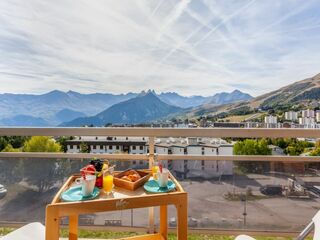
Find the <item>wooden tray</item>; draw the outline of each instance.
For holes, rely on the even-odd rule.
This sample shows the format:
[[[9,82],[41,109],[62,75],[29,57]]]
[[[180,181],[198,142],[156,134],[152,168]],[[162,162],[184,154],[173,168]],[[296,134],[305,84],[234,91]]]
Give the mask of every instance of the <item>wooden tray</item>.
[[[140,179],[134,182],[130,182],[126,180],[121,179],[121,177],[125,176],[128,171],[132,170],[133,169],[129,169],[125,171],[117,174],[114,177],[114,185],[118,187],[133,191],[135,190],[143,185],[147,182],[151,175],[151,173],[145,172],[146,171],[135,170],[141,177]]]

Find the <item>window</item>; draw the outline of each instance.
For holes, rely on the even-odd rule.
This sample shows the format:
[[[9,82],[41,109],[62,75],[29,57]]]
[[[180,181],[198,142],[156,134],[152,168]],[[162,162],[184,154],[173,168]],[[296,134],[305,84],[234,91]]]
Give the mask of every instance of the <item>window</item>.
[[[132,146],[132,149],[135,150],[136,150],[136,146]]]
[[[133,164],[137,164],[136,163],[135,159],[134,161],[132,161]]]
[[[112,150],[112,146],[110,145],[109,144],[109,149]]]
[[[115,138],[114,136],[114,140],[117,140],[116,136]]]
[[[96,145],[93,145],[92,148],[95,149],[96,149]]]
[[[96,140],[98,140],[98,137],[95,137]]]
[[[143,163],[142,159],[141,161],[140,159],[139,164],[142,165]]]
[[[140,150],[143,150],[143,146],[140,146]]]
[[[103,149],[103,145],[100,145],[100,149]]]
[[[119,146],[116,146],[116,149],[119,150]]]
[[[126,137],[126,140],[128,140],[128,137]]]
[[[80,149],[80,145],[75,146],[78,148],[76,149]]]
[[[205,164],[203,159],[201,162],[201,169],[204,170],[204,169],[205,165],[204,167]]]

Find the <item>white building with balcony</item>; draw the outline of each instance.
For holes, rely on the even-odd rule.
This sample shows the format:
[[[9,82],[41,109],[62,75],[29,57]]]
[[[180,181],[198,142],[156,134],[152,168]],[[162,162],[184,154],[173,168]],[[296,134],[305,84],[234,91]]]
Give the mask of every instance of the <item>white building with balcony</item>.
[[[292,111],[288,111],[290,112],[285,112],[285,119],[291,121],[297,121],[298,119],[298,112]]]
[[[264,121],[266,124],[277,124],[278,120],[277,122],[277,116],[267,115],[269,116],[265,116]]]
[[[309,117],[301,117],[303,118],[299,118],[299,124],[303,126],[305,128],[314,128],[316,127],[315,118]]]
[[[311,109],[306,109],[308,110],[303,110],[301,111],[302,115],[302,118],[314,118],[315,116],[315,111]]]
[[[269,116],[265,116],[264,121],[266,127],[269,128],[277,128],[278,126],[278,121],[277,116],[267,115]]]
[[[170,170],[177,176],[182,178],[197,177],[207,178],[220,177],[223,175],[233,175],[233,161],[206,161],[201,159],[201,156],[230,155],[233,155],[233,145],[219,138],[197,138],[191,137],[189,138],[161,138],[155,139],[155,154],[164,155],[199,155],[199,160],[168,160],[162,161],[163,166]],[[90,152],[96,154],[109,153],[147,154],[149,151],[149,147],[148,138],[128,137],[76,137],[75,139],[66,141],[68,153],[77,153],[81,152],[81,144],[86,144]],[[148,161],[133,160],[135,161],[125,162],[128,163],[128,167],[137,168],[144,168],[148,167]]]
[[[317,110],[316,113],[316,122],[318,122],[319,124],[320,120],[320,110]]]

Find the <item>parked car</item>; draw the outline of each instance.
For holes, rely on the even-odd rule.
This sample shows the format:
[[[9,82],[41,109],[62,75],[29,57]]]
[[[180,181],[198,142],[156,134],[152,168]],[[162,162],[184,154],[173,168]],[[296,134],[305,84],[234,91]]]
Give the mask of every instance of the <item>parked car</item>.
[[[194,218],[190,217],[188,217],[188,226],[191,227],[197,227],[198,225],[198,220]]]
[[[4,198],[7,193],[7,189],[5,189],[3,185],[0,184],[0,199]]]
[[[272,195],[270,196],[278,195],[282,195],[282,193],[283,189],[281,185],[266,185],[261,187],[260,188],[260,192],[265,195]]]
[[[198,225],[199,220],[198,222],[198,220],[189,216],[188,219],[188,226],[191,227],[197,227]],[[176,227],[177,224],[176,219],[177,218],[173,217],[169,219],[169,226],[172,227]]]
[[[169,217],[169,226],[172,227],[176,227],[177,224],[176,219],[175,217],[171,217],[170,219]]]

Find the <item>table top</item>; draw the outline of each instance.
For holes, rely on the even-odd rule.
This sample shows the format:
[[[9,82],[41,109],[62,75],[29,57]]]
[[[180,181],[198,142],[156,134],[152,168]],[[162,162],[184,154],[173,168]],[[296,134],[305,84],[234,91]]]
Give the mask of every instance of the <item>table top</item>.
[[[126,199],[141,197],[142,198],[148,198],[153,196],[157,196],[165,198],[169,195],[173,195],[185,193],[185,192],[179,183],[171,173],[169,175],[171,180],[173,181],[176,187],[176,190],[171,192],[165,193],[147,193],[142,186],[137,189],[133,191],[128,190],[121,188],[115,186],[112,193],[108,195],[104,193],[105,192],[101,189],[98,197],[94,199],[85,201],[65,202],[61,201],[61,194],[68,189],[74,184],[75,179],[81,177],[81,175],[74,175],[70,177],[60,189],[56,195],[51,203],[51,205],[56,205],[72,203],[72,204],[77,203],[89,202],[106,201]],[[142,171],[150,172],[150,170],[144,170]]]

